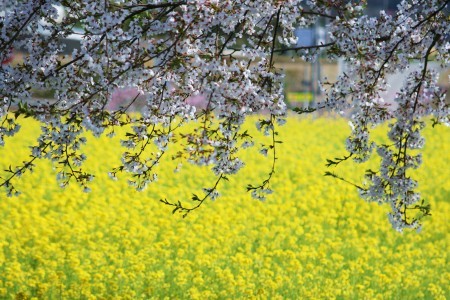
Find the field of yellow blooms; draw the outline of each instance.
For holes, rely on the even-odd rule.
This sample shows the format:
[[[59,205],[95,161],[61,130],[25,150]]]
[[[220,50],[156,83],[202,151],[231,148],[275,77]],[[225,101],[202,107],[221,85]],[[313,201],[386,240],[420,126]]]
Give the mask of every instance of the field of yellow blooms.
[[[286,126],[280,128],[279,160],[272,186],[275,192],[264,203],[253,199],[245,190],[246,185],[260,183],[270,170],[270,159],[257,154],[257,148],[243,151],[246,165],[240,173],[219,187],[222,197],[207,203],[184,219],[158,200],[189,200],[193,192],[201,195],[201,187],[213,185],[214,179],[209,169],[185,165],[179,173],[173,173],[177,163],[170,160],[159,167],[159,181],[144,192],[135,192],[129,187],[125,177],[113,182],[107,175],[107,171],[119,163],[121,149],[117,146],[120,138],[88,138],[86,169],[97,173],[89,194],[75,184],[60,190],[51,162],[41,161],[34,173],[23,176],[16,186],[23,193],[18,197],[7,198],[4,193],[0,197],[0,299],[319,299],[450,299],[450,170],[450,131],[444,126],[426,130],[424,164],[417,172],[421,194],[432,206],[432,217],[425,219],[422,232],[397,233],[391,228],[386,215],[390,207],[360,201],[355,189],[349,185],[324,176],[326,159],[345,154],[342,147],[349,129],[345,120],[334,118],[300,119],[291,116]],[[6,147],[0,150],[0,170],[6,169],[13,162],[20,162],[28,157],[28,146],[36,139],[40,127],[27,119],[17,138],[6,140]],[[333,170],[341,176],[357,179],[366,168],[351,163]],[[254,129],[254,120],[247,126]]]

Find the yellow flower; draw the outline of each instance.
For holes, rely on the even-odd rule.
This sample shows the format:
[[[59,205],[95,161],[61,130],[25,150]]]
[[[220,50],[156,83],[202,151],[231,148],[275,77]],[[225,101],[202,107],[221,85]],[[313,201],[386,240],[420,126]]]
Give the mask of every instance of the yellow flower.
[[[254,201],[241,189],[247,184],[264,180],[268,171],[261,158],[246,150],[241,151],[247,168],[218,188],[223,196],[214,202],[208,201],[185,219],[170,215],[170,209],[158,202],[159,198],[178,199],[188,205],[193,190],[207,181],[211,173],[209,169],[186,164],[176,176],[172,171],[178,163],[168,160],[160,164],[160,182],[141,193],[130,190],[124,177],[113,183],[107,176],[107,165],[120,163],[120,152],[108,138],[91,139],[85,150],[90,155],[84,168],[98,172],[90,194],[85,194],[73,183],[63,191],[57,187],[51,162],[40,161],[35,173],[23,177],[17,184],[24,192],[20,197],[0,200],[0,298],[12,296],[45,299],[114,299],[176,299],[188,297],[202,299],[401,299],[442,298],[446,296],[450,274],[447,269],[450,204],[445,197],[450,174],[442,173],[440,166],[450,164],[450,143],[441,137],[448,133],[441,128],[427,132],[427,138],[440,147],[425,149],[426,165],[417,170],[423,195],[436,208],[421,234],[405,232],[401,235],[394,233],[384,217],[389,208],[362,202],[352,187],[322,177],[324,160],[335,155],[335,146],[345,140],[346,122],[332,119],[298,119],[291,116],[278,137],[285,142],[280,146],[276,172],[271,185],[275,193],[263,203]],[[25,125],[14,144],[16,151],[0,148],[0,170],[5,169],[15,157],[27,157],[26,140],[38,132]],[[357,179],[377,161],[370,161],[360,169],[344,165],[336,170],[341,176]],[[255,132],[252,124],[244,124],[245,129],[263,143],[264,139]],[[117,133],[119,139],[126,131],[120,128]],[[378,139],[380,134],[375,129],[373,136]],[[173,154],[181,149],[174,147]]]

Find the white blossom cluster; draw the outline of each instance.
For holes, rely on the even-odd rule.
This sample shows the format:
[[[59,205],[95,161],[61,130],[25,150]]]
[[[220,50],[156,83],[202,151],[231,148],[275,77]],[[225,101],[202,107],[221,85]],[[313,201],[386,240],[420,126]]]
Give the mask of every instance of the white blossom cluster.
[[[353,159],[358,162],[366,161],[375,149],[382,160],[378,170],[368,170],[366,178],[368,182],[365,187],[358,187],[363,198],[381,203],[389,203],[392,209],[389,219],[396,230],[400,231],[404,228],[420,228],[419,220],[413,216],[417,214],[414,210],[418,210],[424,215],[429,214],[429,206],[420,204],[421,197],[415,190],[417,183],[406,171],[419,167],[422,161],[421,154],[411,150],[422,149],[425,140],[420,134],[425,125],[422,118],[426,116],[434,116],[434,122],[449,125],[449,104],[445,102],[445,92],[437,86],[438,75],[429,66],[431,60],[435,60],[445,68],[449,66],[449,55],[450,43],[448,33],[449,28],[447,1],[402,1],[396,14],[392,16],[382,12],[376,17],[342,15],[340,22],[334,22],[329,33],[337,48],[332,54],[342,57],[348,62],[348,68],[335,83],[330,84],[328,97],[324,105],[338,111],[351,110],[351,122],[352,133],[345,146]],[[403,86],[393,99],[383,99],[387,88],[386,75],[397,72],[409,74]],[[386,121],[390,123],[389,144],[377,144],[370,139],[370,130],[376,125]],[[419,64],[419,70],[410,69],[411,61]]]
[[[427,64],[432,58],[447,68],[449,61],[448,19],[446,13],[447,0],[403,1],[394,16],[381,12],[379,16],[370,18],[363,14],[364,1],[271,0],[166,0],[96,1],[10,0],[0,18],[0,145],[5,146],[5,136],[13,136],[21,127],[15,122],[18,116],[33,117],[43,123],[41,136],[31,150],[31,161],[10,171],[10,176],[2,179],[1,184],[10,195],[16,192],[12,183],[13,179],[28,169],[35,159],[48,158],[60,166],[58,178],[64,187],[72,178],[88,189],[87,184],[94,176],[81,170],[85,155],[79,153],[79,145],[86,142],[81,133],[89,131],[98,136],[106,132],[113,136],[115,126],[130,125],[131,130],[120,144],[127,149],[122,155],[122,164],[108,173],[114,180],[119,172],[131,173],[130,185],[140,190],[157,180],[157,166],[172,143],[179,142],[185,147],[174,158],[201,165],[210,165],[217,179],[213,187],[204,188],[205,196],[192,198],[200,203],[191,208],[163,200],[185,214],[199,206],[208,197],[218,197],[217,184],[244,166],[238,155],[239,148],[253,146],[253,139],[240,129],[247,115],[264,111],[267,116],[256,124],[264,134],[272,137],[272,144],[260,147],[260,152],[273,158],[272,170],[262,185],[246,187],[257,199],[264,199],[264,194],[270,194],[270,179],[275,171],[277,141],[275,127],[285,122],[286,107],[283,96],[283,73],[274,67],[274,55],[288,52],[307,61],[313,61],[323,52],[330,59],[344,58],[350,67],[333,82],[322,82],[327,98],[319,107],[336,111],[351,111],[352,133],[345,146],[356,162],[366,161],[375,148],[382,159],[380,170],[371,172],[367,177],[370,182],[366,188],[360,188],[362,196],[370,200],[390,203],[392,207],[391,221],[396,229],[419,226],[405,213],[421,198],[413,191],[417,183],[407,176],[407,169],[420,166],[420,155],[409,154],[409,149],[420,149],[424,142],[419,132],[425,124],[419,118],[434,114],[435,122],[449,124],[449,110],[444,94],[437,85],[437,77]],[[326,19],[330,42],[313,46],[299,47],[294,32],[295,28],[312,26],[320,19]],[[386,74],[409,71],[410,60],[420,62],[421,70],[411,73],[408,80],[395,99],[383,99],[383,93],[387,89]],[[373,126],[393,119],[389,135],[392,145],[376,145],[370,138],[370,130]],[[115,89],[130,87],[137,92],[133,100],[111,110]],[[69,55],[63,55],[65,38],[79,37],[80,45]],[[33,99],[33,91],[49,90],[54,92],[54,101]],[[3,63],[13,51],[24,51],[23,60],[15,64]],[[139,115],[128,112],[138,98],[145,102]],[[188,121],[196,121],[196,128],[187,134],[179,129]],[[200,108],[192,105],[194,99],[205,99]],[[388,100],[396,100],[392,106]]]

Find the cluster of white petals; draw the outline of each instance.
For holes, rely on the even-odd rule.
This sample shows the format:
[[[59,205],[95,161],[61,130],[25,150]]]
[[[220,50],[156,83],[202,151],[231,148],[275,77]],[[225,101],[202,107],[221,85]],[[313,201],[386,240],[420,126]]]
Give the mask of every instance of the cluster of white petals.
[[[82,134],[88,130],[95,135],[114,134],[114,127],[130,125],[130,130],[121,144],[125,149],[120,166],[113,168],[109,174],[114,180],[121,171],[131,174],[129,184],[140,191],[157,179],[157,166],[172,143],[180,143],[184,149],[174,158],[201,165],[210,165],[216,178],[212,187],[204,188],[205,197],[192,197],[198,204],[187,208],[179,202],[162,201],[185,214],[201,205],[205,199],[218,197],[217,183],[244,167],[238,156],[239,148],[253,146],[252,137],[240,129],[246,116],[258,112],[265,112],[257,126],[265,134],[272,137],[272,143],[259,149],[265,156],[270,152],[274,162],[268,178],[260,185],[246,187],[256,199],[264,199],[264,194],[270,194],[270,179],[275,172],[276,150],[276,126],[285,123],[286,106],[283,96],[283,73],[274,67],[274,55],[288,52],[307,61],[314,61],[321,53],[332,60],[343,58],[349,67],[333,82],[322,82],[327,98],[318,108],[336,111],[351,111],[352,132],[345,146],[356,163],[366,161],[375,148],[383,160],[378,170],[368,172],[369,185],[359,188],[362,196],[368,200],[392,204],[390,219],[396,229],[419,226],[418,221],[407,215],[407,211],[416,207],[427,213],[426,209],[417,204],[421,197],[413,190],[418,184],[407,175],[407,169],[419,167],[421,160],[420,154],[410,154],[410,149],[420,149],[425,143],[419,132],[425,127],[421,117],[433,115],[435,122],[449,124],[449,108],[444,93],[437,85],[437,75],[428,67],[431,58],[447,68],[449,62],[449,24],[446,12],[448,0],[403,1],[394,16],[382,12],[376,17],[364,16],[363,1],[357,6],[354,1],[276,0],[166,0],[97,1],[77,0],[11,0],[1,7],[0,32],[0,145],[5,146],[5,136],[13,136],[20,128],[16,121],[18,116],[32,117],[42,122],[42,132],[35,145],[31,145],[31,160],[14,169],[0,183],[10,195],[17,193],[12,180],[33,167],[33,160],[44,158],[51,160],[58,166],[58,177],[63,187],[74,179],[86,189],[93,176],[81,170],[86,157],[78,149],[86,141]],[[315,46],[299,47],[294,32],[296,28],[309,27],[321,19],[327,20],[328,42]],[[410,72],[408,80],[394,99],[383,99],[387,87],[386,76],[396,72]],[[373,126],[392,119],[388,145],[378,145],[370,139],[370,130]],[[32,92],[41,90],[54,91],[53,100],[34,99]],[[134,94],[118,106],[114,104],[120,87]],[[13,51],[23,51],[23,60],[15,64],[5,63]],[[72,38],[79,40],[80,46],[65,56],[66,42]],[[187,133],[179,129],[189,121],[196,121],[196,128]],[[410,61],[418,62],[421,67],[417,72],[409,69]],[[141,102],[139,115],[130,112],[137,102]]]

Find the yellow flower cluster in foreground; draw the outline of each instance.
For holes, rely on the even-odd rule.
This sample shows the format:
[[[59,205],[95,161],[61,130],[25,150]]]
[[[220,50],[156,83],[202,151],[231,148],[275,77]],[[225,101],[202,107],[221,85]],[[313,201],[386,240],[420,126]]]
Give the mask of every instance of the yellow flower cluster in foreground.
[[[240,173],[219,187],[222,197],[208,202],[184,219],[159,201],[162,197],[172,201],[181,200],[188,204],[193,192],[201,195],[201,187],[211,187],[214,181],[210,169],[185,165],[179,173],[173,172],[178,162],[167,161],[159,166],[159,181],[144,192],[135,192],[128,187],[125,176],[114,182],[106,174],[110,167],[118,166],[120,157],[119,137],[112,140],[89,138],[85,151],[88,156],[86,169],[97,174],[90,193],[83,193],[81,188],[73,184],[63,190],[58,187],[51,163],[42,160],[33,174],[24,175],[16,185],[23,193],[18,197],[0,196],[0,299],[240,299],[244,298],[267,299],[450,299],[449,227],[450,205],[450,142],[448,128],[427,129],[424,164],[415,175],[419,180],[422,196],[432,204],[432,217],[424,219],[424,231],[399,234],[391,228],[386,215],[390,207],[363,202],[351,186],[324,176],[326,159],[345,154],[342,147],[348,128],[344,120],[328,118],[300,119],[290,117],[287,124],[279,129],[281,139],[276,174],[271,186],[276,191],[264,202],[253,200],[245,190],[246,185],[260,183],[270,170],[270,159],[257,154],[257,148],[243,151],[246,166]],[[11,163],[27,159],[29,149],[25,147],[35,140],[39,130],[38,125],[25,121],[24,128],[17,138],[6,140],[6,147],[0,150],[0,169],[6,169]],[[356,181],[364,173],[365,167],[350,163],[332,171]],[[380,130],[377,138],[383,139]]]

